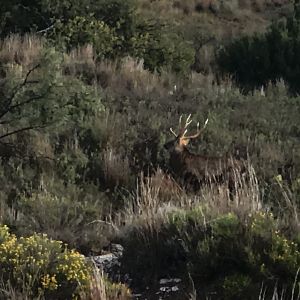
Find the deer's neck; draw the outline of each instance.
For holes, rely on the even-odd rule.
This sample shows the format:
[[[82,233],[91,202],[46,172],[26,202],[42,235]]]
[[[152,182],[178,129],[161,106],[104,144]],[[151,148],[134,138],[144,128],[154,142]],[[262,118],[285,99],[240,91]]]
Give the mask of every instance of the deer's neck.
[[[187,161],[191,160],[195,157],[197,156],[197,155],[190,152],[187,148],[184,148],[179,151],[175,151],[171,153],[170,162],[171,165],[174,170],[175,171],[179,171],[186,167],[186,165]]]

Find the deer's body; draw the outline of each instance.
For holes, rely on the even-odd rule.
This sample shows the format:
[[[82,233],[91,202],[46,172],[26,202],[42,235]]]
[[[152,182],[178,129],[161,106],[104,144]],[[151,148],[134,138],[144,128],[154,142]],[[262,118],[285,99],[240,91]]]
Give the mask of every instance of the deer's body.
[[[191,123],[190,116],[189,116],[184,126],[181,125],[181,118],[180,123],[179,134],[176,134],[171,128],[171,132],[175,135],[175,139],[165,144],[165,148],[169,150],[170,154],[170,167],[174,177],[180,180],[186,185],[192,185],[193,190],[197,190],[203,183],[217,183],[228,182],[228,187],[231,192],[234,190],[236,172],[240,173],[244,168],[243,162],[226,156],[222,157],[205,156],[192,153],[188,150],[187,145],[191,139],[198,137],[207,124],[207,120],[203,129],[199,131],[199,123],[197,126],[197,133],[191,136],[185,136],[187,130],[187,126]]]

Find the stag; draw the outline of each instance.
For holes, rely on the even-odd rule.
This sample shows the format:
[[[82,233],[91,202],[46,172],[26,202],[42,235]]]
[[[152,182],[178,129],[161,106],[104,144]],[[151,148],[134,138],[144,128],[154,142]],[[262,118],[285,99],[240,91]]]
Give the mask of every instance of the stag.
[[[198,138],[204,130],[208,123],[208,118],[205,122],[204,125],[200,130],[198,121],[197,125],[197,129],[195,133],[190,135],[187,135],[189,125],[193,122],[190,114],[184,123],[182,120],[182,115],[179,120],[178,134],[171,127],[170,129],[171,133],[176,137],[164,145],[165,149],[169,150],[170,156],[169,164],[174,177],[178,180],[182,182],[185,188],[196,191],[205,183],[223,183],[227,182],[230,195],[232,195],[235,190],[236,174],[242,174],[245,170],[243,162],[226,156],[224,157],[217,157],[207,156],[191,153],[187,146],[191,140]]]

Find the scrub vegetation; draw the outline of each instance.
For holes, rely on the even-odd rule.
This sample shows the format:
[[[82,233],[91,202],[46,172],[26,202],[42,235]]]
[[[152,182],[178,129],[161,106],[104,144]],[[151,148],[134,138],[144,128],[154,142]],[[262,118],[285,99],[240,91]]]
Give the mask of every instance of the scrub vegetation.
[[[300,289],[299,271],[300,267],[300,85],[300,1],[270,0],[237,1],[205,0],[146,0],[20,1],[2,0],[0,9],[0,299],[131,299],[132,292],[140,292],[149,298],[160,278],[181,278],[183,285],[179,299],[297,299]],[[174,172],[170,151],[163,146],[173,138],[169,127],[175,128],[181,115],[185,118],[192,114],[191,131],[209,119],[205,130],[187,146],[190,151],[206,157],[231,158],[244,164],[243,172],[234,172],[234,192],[228,191],[228,179],[221,177],[214,181],[199,177],[188,182],[183,173]],[[102,254],[114,242],[124,246],[119,281],[112,281],[84,257]]]

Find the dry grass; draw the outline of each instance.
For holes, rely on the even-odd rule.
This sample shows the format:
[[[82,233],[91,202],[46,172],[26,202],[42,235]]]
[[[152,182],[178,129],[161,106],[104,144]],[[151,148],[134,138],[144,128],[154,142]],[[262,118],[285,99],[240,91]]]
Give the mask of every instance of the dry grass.
[[[255,172],[250,162],[247,166],[247,177],[237,172],[235,178],[236,190],[233,201],[228,189],[228,184],[209,184],[201,188],[198,194],[188,194],[178,187],[176,183],[170,183],[174,180],[161,173],[156,174],[154,178],[142,178],[145,180],[140,180],[137,188],[137,192],[133,195],[126,209],[118,215],[115,226],[119,228],[120,232],[126,233],[127,228],[136,227],[149,228],[154,231],[159,230],[160,226],[168,221],[167,215],[172,212],[189,211],[195,209],[200,209],[203,211],[204,219],[210,219],[226,213],[233,212],[242,218],[246,218],[254,212],[266,209],[262,204],[261,193]],[[169,181],[166,183],[170,188],[169,192],[175,193],[166,200],[165,189],[162,194],[161,188],[165,184],[164,180]]]
[[[283,197],[277,199],[277,203],[276,203],[279,207],[281,227],[288,228],[292,235],[299,234],[300,230],[300,218],[299,203],[298,194],[293,192],[290,187],[285,184],[277,177],[275,179],[278,185],[280,191]]]
[[[270,0],[244,1],[232,0],[228,1],[214,0],[187,0],[189,1],[175,0],[171,1],[167,0],[163,0],[151,1],[143,0],[139,2],[141,14],[153,18],[157,18],[170,23],[175,26],[184,28],[185,30],[190,26],[197,31],[195,32],[207,34],[208,32],[218,36],[218,40],[225,40],[229,35],[236,37],[242,33],[251,34],[254,32],[259,32],[264,30],[271,20],[270,13],[265,10],[257,12],[257,7],[272,7],[272,12],[276,10],[273,4],[276,0],[269,4]],[[286,0],[277,0],[283,2]]]
[[[28,287],[23,287],[23,290],[21,291],[16,290],[12,285],[10,282],[3,282],[3,280],[1,280],[0,283],[0,299],[19,300],[44,300],[45,298],[42,294],[38,295],[39,296],[33,298],[30,292],[29,290],[28,292]]]
[[[146,177],[144,181],[143,175],[141,179],[142,180],[141,184],[145,185],[144,191],[145,190],[149,190],[150,194],[154,192],[153,198],[154,196],[154,198],[158,197],[160,199],[164,202],[173,201],[179,200],[185,193],[184,191],[176,181],[169,175],[165,173],[160,169],[157,169],[155,173],[150,177]]]
[[[247,164],[247,170],[246,174],[242,174],[238,171],[235,171],[234,174],[235,192],[231,196],[226,183],[219,185],[213,184],[202,189],[200,196],[203,199],[199,201],[201,201],[207,209],[210,212],[214,215],[220,215],[232,212],[242,217],[246,217],[254,212],[266,209],[263,205],[261,197],[261,192],[254,168],[248,161]]]
[[[137,189],[135,193],[131,194],[127,202],[127,205],[123,211],[117,214],[114,220],[114,227],[118,229],[119,233],[126,233],[127,229],[133,227],[146,227],[156,231],[166,220],[166,214],[173,211],[177,211],[183,204],[187,196],[185,193],[172,179],[161,174],[156,174],[154,178],[148,177],[145,178],[142,173],[137,184]],[[162,185],[166,184],[171,187],[171,191],[162,191]],[[166,195],[166,192],[171,194]]]
[[[38,157],[42,157],[47,158],[54,160],[55,158],[55,153],[48,134],[44,134],[42,135],[35,132],[32,132],[29,136],[29,145],[28,149],[31,153],[35,153]]]
[[[171,176],[163,173],[159,168],[154,175],[150,177],[144,177],[143,174],[140,177],[139,184],[137,188],[137,195],[135,200],[138,209],[138,213],[144,214],[145,213],[152,215],[154,215],[167,205],[172,205],[177,206],[180,202],[182,197],[186,195],[184,191]]]
[[[79,76],[83,75],[89,83],[99,84],[102,89],[109,88],[109,93],[118,95],[120,94],[130,96],[134,90],[136,96],[142,97],[146,94],[154,92],[158,93],[167,94],[169,82],[172,81],[173,76],[167,73],[161,76],[144,69],[143,60],[135,59],[131,57],[124,57],[120,62],[107,60],[95,61],[95,53],[92,45],[87,45],[72,50],[68,55],[65,55],[64,67],[66,73],[75,76]]]
[[[134,59],[130,57],[126,57],[118,64],[114,62],[103,61],[98,63],[96,72],[97,74],[97,80],[103,88],[109,87],[109,90],[114,94],[121,94],[127,96],[131,96],[134,91],[134,95],[141,98],[148,94],[155,93],[159,95],[167,94],[167,89],[164,85],[166,78],[171,79],[169,76],[160,76],[156,74],[144,69],[143,60]]]
[[[34,64],[34,62],[38,61],[40,57],[42,49],[44,48],[44,41],[45,40],[35,35],[27,34],[22,37],[18,35],[11,35],[6,38],[0,42],[0,61],[4,63],[11,64],[16,64],[26,68],[27,67]]]
[[[109,60],[96,61],[94,49],[92,45],[87,45],[73,49],[68,53],[64,53],[63,72],[71,76],[80,77],[90,84],[94,84],[99,88],[104,90],[106,94],[113,96],[117,96],[121,95],[127,97],[133,96],[141,99],[148,95],[154,95],[158,99],[163,99],[174,95],[174,86],[177,86],[177,91],[181,91],[183,86],[188,84],[191,88],[195,88],[211,86],[215,76],[211,72],[211,65],[214,60],[214,45],[208,44],[201,48],[198,54],[199,62],[201,60],[200,69],[208,75],[197,73],[191,73],[188,82],[183,81],[167,70],[162,70],[160,75],[156,74],[144,69],[143,60],[135,59],[131,57],[126,57],[119,61],[107,61]],[[0,42],[0,61],[7,65],[7,67],[22,79],[30,67],[40,60],[41,52],[44,47],[44,40],[38,36],[34,35],[25,35],[23,38],[18,35],[11,35]],[[210,30],[204,26],[204,31]],[[215,36],[218,29],[214,30]],[[223,33],[220,33],[219,39]]]
[[[124,158],[113,149],[109,148],[109,149],[104,150],[102,156],[103,168],[105,180],[108,186],[114,187],[115,186],[127,186],[129,182],[130,178],[130,170],[129,161],[127,157]]]
[[[64,55],[64,73],[76,77],[84,75],[89,82],[89,83],[96,82],[96,65],[95,54],[94,49],[92,45],[88,44],[88,45],[83,46],[73,49],[67,54]]]
[[[160,76],[144,69],[143,60],[139,60],[129,57],[125,57],[121,62],[117,62],[104,60],[97,62],[95,58],[95,52],[93,46],[88,44],[84,46],[73,49],[67,54],[64,55],[64,73],[73,76],[84,76],[89,83],[98,83],[103,88],[109,87],[111,92],[116,91],[118,95],[122,91],[126,91],[128,95],[134,90],[136,94],[141,97],[148,93],[154,92],[167,94],[169,88],[167,83],[174,80],[173,75],[167,74]],[[11,35],[0,42],[0,61],[5,64],[14,69],[14,72],[19,72],[21,76],[33,65],[40,59],[42,51],[44,47],[44,40],[38,36],[26,34],[22,37],[18,35]]]
[[[130,290],[125,285],[118,283],[111,283],[107,280],[102,272],[94,265],[92,277],[88,291],[88,292],[81,295],[80,299],[85,300],[123,300],[132,299]]]

